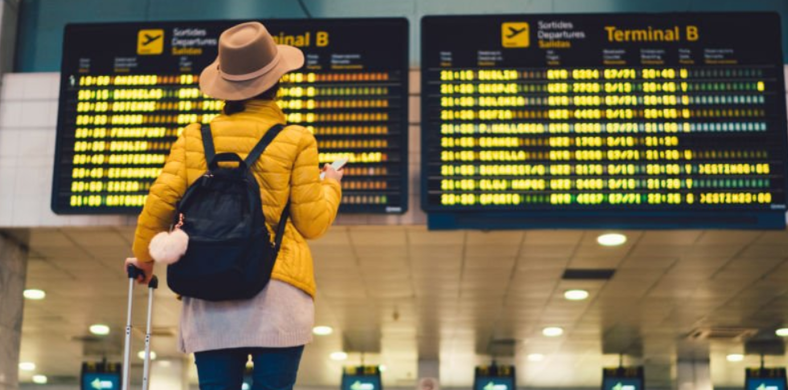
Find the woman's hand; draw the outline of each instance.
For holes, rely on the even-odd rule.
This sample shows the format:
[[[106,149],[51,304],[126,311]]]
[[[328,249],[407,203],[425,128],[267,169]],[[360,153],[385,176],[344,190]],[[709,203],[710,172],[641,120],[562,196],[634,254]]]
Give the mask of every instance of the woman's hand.
[[[325,178],[328,179],[332,179],[338,181],[336,182],[341,182],[341,181],[343,177],[343,173],[342,169],[338,170],[338,171],[333,168],[330,164],[325,164],[322,171],[325,173]]]
[[[128,265],[133,265],[142,271],[145,275],[138,275],[137,280],[138,284],[147,284],[151,279],[153,275],[154,262],[142,262],[135,258],[126,258],[124,266],[124,273],[127,273]]]

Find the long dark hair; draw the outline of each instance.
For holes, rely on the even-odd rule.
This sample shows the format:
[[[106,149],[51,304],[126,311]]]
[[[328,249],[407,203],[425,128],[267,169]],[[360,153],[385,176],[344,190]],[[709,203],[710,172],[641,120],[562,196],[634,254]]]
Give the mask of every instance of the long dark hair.
[[[267,90],[256,96],[252,98],[244,100],[234,101],[226,101],[222,112],[226,115],[230,115],[241,112],[245,111],[245,105],[248,101],[253,100],[275,100],[277,96],[280,87],[278,82],[276,84]]]

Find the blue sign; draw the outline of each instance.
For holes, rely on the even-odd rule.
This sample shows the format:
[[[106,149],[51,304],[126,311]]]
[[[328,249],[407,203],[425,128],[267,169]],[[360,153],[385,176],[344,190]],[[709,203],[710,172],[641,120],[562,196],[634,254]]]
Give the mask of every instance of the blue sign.
[[[380,375],[344,375],[342,379],[342,390],[382,390]]]
[[[746,386],[746,390],[786,390],[786,384],[784,378],[748,378]]]
[[[120,390],[120,373],[83,373],[82,378],[81,390]]]
[[[475,381],[475,390],[515,390],[513,378],[509,377],[477,377]]]
[[[603,390],[643,390],[643,383],[642,379],[636,378],[618,378],[612,377],[610,378],[605,378],[603,382]]]

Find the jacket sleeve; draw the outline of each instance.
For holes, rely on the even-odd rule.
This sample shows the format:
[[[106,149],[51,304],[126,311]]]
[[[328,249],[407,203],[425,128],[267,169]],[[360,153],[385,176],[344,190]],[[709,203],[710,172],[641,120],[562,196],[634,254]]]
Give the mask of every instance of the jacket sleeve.
[[[132,250],[138,260],[148,262],[153,261],[149,253],[148,247],[150,242],[155,235],[169,229],[174,217],[177,202],[182,198],[188,186],[186,170],[185,131],[173,145],[164,167],[161,173],[152,186],[142,211],[138,219]]]
[[[331,179],[320,180],[317,143],[313,135],[309,133],[304,133],[299,142],[296,159],[291,177],[291,201],[290,211],[293,224],[303,237],[309,239],[315,239],[326,233],[336,217],[341,199],[341,187],[339,182]]]

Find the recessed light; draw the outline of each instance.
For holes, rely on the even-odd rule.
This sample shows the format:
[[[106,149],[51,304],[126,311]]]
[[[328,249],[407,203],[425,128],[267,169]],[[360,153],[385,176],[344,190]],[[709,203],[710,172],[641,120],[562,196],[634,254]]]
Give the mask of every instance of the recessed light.
[[[49,381],[48,380],[47,376],[43,375],[33,375],[32,380],[34,383],[39,384],[45,384]]]
[[[340,351],[336,352],[334,352],[330,354],[330,358],[333,360],[338,361],[342,361],[347,359],[348,357],[347,353]]]
[[[777,329],[775,332],[776,335],[782,337],[788,337],[788,328],[779,328],[781,329]]]
[[[40,300],[45,299],[46,295],[45,291],[38,289],[26,289],[23,293],[24,298],[31,300]]]
[[[156,363],[161,367],[167,368],[171,367],[172,363],[171,361],[167,360],[163,360]]]
[[[385,372],[387,369],[388,368],[384,365],[379,365],[378,368],[380,372]]]
[[[740,354],[730,354],[726,356],[727,361],[732,362],[740,362],[744,360],[744,355]]]
[[[329,326],[317,326],[313,328],[313,333],[316,335],[322,336],[329,335],[333,333],[333,329]]]
[[[529,361],[536,362],[544,360],[544,356],[543,354],[533,353],[534,354],[529,354],[527,358],[528,358]]]
[[[23,371],[33,371],[37,368],[36,367],[35,363],[29,362],[22,362],[20,363],[19,364],[19,369]]]
[[[580,289],[573,289],[565,291],[564,295],[565,299],[573,301],[586,300],[589,296],[589,295],[588,291]]]
[[[598,236],[597,241],[600,245],[605,246],[618,246],[626,243],[627,239],[625,235],[617,233],[609,233]]]
[[[97,335],[107,335],[111,332],[109,326],[102,324],[92,324],[89,329],[92,334]]]
[[[562,328],[558,327],[545,327],[542,332],[544,336],[551,337],[556,337],[561,336],[564,332]]]
[[[138,358],[144,360],[145,356],[145,351],[143,350],[138,352]],[[150,351],[150,360],[156,360],[157,355],[156,354],[154,351]]]

